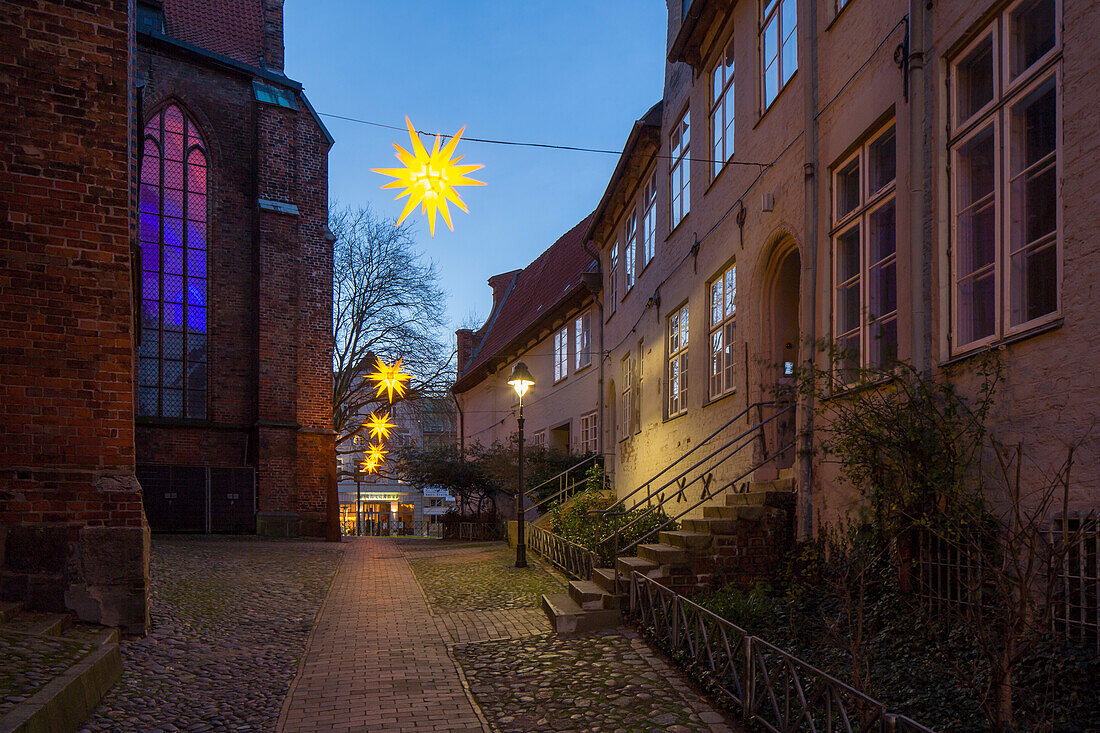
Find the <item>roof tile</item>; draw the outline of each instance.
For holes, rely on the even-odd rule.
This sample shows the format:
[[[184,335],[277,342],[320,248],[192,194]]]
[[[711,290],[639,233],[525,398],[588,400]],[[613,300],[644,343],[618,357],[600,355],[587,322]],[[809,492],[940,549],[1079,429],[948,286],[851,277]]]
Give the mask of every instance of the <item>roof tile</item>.
[[[164,0],[166,32],[171,37],[257,67],[262,64],[264,45],[264,22],[262,0]]]

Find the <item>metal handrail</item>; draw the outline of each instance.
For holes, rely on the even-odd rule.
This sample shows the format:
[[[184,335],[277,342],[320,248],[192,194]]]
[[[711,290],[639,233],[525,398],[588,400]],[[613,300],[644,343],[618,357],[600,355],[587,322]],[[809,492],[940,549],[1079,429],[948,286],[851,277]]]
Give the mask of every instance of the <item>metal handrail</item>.
[[[882,733],[935,733],[928,728],[903,715],[889,712],[883,703],[763,639],[751,635],[744,629],[682,596],[638,571],[632,571],[629,580],[630,613],[641,625],[644,632],[666,647],[666,651],[677,652],[689,658],[693,673],[701,671],[715,688],[725,694],[741,711],[744,720],[776,733],[799,730],[845,731],[878,731]]]
[[[525,540],[528,548],[563,571],[566,575],[578,580],[590,580],[595,561],[593,553],[586,548],[536,525],[526,524]]]
[[[525,492],[526,497],[537,498],[538,491],[545,486],[557,481],[560,487],[558,492],[535,503],[532,508],[539,508],[572,493],[578,485],[586,482],[584,477],[570,483],[568,480],[571,473],[590,463],[594,464],[603,457],[598,454],[593,454],[566,469]]]
[[[777,404],[773,402],[757,402],[748,405],[741,411],[692,448],[635,489],[608,507],[608,511],[612,510],[654,482],[659,477],[704,446],[712,439],[735,422],[739,420],[754,408]]]

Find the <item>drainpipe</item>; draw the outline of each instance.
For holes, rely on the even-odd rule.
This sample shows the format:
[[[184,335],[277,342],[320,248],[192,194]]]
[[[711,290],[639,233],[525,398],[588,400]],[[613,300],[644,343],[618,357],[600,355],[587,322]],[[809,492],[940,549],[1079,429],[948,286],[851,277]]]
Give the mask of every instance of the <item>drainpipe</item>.
[[[805,181],[804,242],[809,246],[809,268],[805,257],[802,261],[802,284],[808,283],[808,309],[805,304],[800,309],[809,314],[809,330],[807,342],[800,346],[806,353],[802,363],[811,368],[815,358],[817,315],[819,229],[818,192],[819,146],[817,116],[818,109],[817,18],[818,2],[813,1],[803,4],[809,8],[807,34],[809,42],[805,44],[808,57],[804,106],[806,138],[804,171]],[[813,469],[814,465],[813,438],[815,402],[811,393],[801,407],[802,434],[797,442],[799,466],[798,477],[799,496],[798,521],[798,536],[803,539],[812,537],[814,528],[813,519]]]
[[[592,249],[590,240],[585,239],[582,244],[583,249],[593,260],[596,266],[595,274],[599,277],[600,286],[598,290],[593,290],[593,294],[597,307],[597,316],[598,320],[596,328],[599,336],[599,348],[597,352],[599,354],[597,400],[596,404],[599,417],[599,429],[597,435],[597,452],[603,456],[605,423],[604,418],[604,386],[605,372],[603,346],[603,335],[604,313],[602,297],[602,264],[597,252]]]
[[[456,394],[452,391],[450,393],[453,401],[454,401],[458,415],[458,428],[460,447],[460,454],[464,457],[464,415]]]
[[[930,299],[930,278],[931,258],[929,238],[925,236],[926,192],[931,190],[930,169],[925,158],[925,134],[926,124],[924,59],[926,12],[925,0],[909,0],[909,9],[907,65],[908,69],[909,111],[909,226],[911,310],[911,361],[920,372],[927,373],[930,368],[930,355],[931,327],[927,305]]]

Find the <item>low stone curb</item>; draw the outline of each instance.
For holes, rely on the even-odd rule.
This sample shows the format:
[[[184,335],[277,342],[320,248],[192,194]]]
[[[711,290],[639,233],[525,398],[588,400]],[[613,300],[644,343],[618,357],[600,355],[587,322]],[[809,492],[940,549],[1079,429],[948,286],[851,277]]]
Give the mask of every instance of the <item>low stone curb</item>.
[[[101,645],[58,677],[51,681],[25,701],[17,705],[0,719],[0,733],[67,733],[76,731],[123,672],[118,643],[107,643]]]

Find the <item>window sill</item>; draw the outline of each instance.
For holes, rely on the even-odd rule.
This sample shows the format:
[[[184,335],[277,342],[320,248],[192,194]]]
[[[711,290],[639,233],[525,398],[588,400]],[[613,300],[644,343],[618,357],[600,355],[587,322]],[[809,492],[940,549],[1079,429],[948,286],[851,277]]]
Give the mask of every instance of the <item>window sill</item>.
[[[666,245],[673,237],[690,219],[690,210],[669,232],[665,239]]]
[[[566,381],[567,377],[566,375],[566,377],[562,377],[559,379],[555,380],[552,382],[552,386],[555,386],[565,381]]]
[[[711,398],[706,402],[702,405],[704,409],[729,398],[737,394],[737,389],[735,388],[717,397]]]
[[[1064,316],[1058,316],[1052,320],[1039,324],[1028,329],[959,353],[946,360],[939,362],[939,368],[949,368],[992,350],[1002,350],[1017,343],[1061,328],[1064,323]]]
[[[770,112],[775,109],[786,90],[798,76],[798,71],[797,69],[781,87],[769,106],[764,107],[753,127],[754,131],[759,126]]]
[[[573,371],[574,376],[588,369],[592,366],[592,359],[588,363],[575,367]]]
[[[730,163],[733,160],[733,156],[729,156],[731,157],[723,164],[722,168],[718,171],[717,175],[713,175],[710,182],[704,191],[703,195],[704,199],[710,194],[712,190],[722,178],[726,171],[733,167]]]
[[[662,422],[666,424],[672,421],[684,417],[689,413],[686,409],[674,415],[666,416]]]
[[[208,419],[188,418],[181,418],[135,415],[135,424],[140,426],[163,427],[211,428],[215,426],[214,422]]]
[[[832,15],[825,28],[826,32],[830,31],[847,9],[858,0],[848,0],[843,7],[838,10],[835,9],[835,3],[833,7]]]

